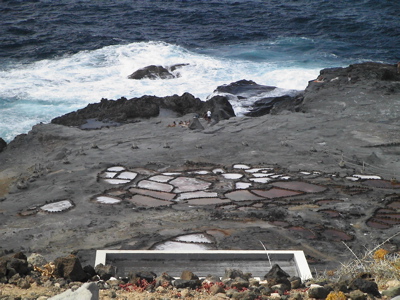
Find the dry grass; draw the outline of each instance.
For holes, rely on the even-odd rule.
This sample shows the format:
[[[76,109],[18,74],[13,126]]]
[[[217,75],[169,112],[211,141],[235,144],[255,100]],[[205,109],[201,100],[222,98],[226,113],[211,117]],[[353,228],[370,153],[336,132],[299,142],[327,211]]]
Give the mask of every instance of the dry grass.
[[[371,250],[367,250],[364,255],[360,256],[356,255],[347,244],[344,243],[348,250],[352,253],[355,258],[347,263],[341,263],[341,267],[336,270],[330,270],[326,271],[322,274],[318,274],[316,279],[319,280],[327,279],[330,281],[338,282],[344,280],[350,280],[359,277],[363,274],[369,274],[373,277],[379,288],[385,288],[387,282],[391,280],[400,280],[400,252],[395,253],[391,253],[383,248],[383,245],[396,236],[400,234],[399,232]]]

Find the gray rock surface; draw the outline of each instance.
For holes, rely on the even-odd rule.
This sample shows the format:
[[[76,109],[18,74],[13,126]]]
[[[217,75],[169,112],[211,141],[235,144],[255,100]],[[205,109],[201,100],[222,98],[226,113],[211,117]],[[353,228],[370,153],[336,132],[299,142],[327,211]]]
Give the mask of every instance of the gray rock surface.
[[[84,300],[98,300],[99,298],[99,289],[96,283],[85,283],[75,291],[73,291],[70,289],[56,296],[48,298],[48,300],[77,300],[75,299]]]
[[[77,250],[82,263],[94,264],[95,249],[151,249],[154,245],[181,235],[201,231],[212,233],[216,248],[262,250],[261,241],[270,249],[304,249],[313,269],[324,270],[337,267],[342,262],[353,257],[340,240],[331,240],[331,234],[325,234],[319,229],[333,227],[352,236],[345,243],[357,253],[365,253],[365,247],[371,249],[399,231],[396,226],[383,229],[370,227],[366,223],[376,210],[391,202],[387,195],[395,194],[398,190],[395,184],[383,188],[367,185],[365,181],[351,182],[345,178],[354,174],[380,175],[389,182],[392,177],[400,178],[400,166],[399,153],[400,83],[392,73],[390,65],[367,65],[320,72],[324,78],[318,82],[312,81],[306,90],[300,112],[283,111],[277,114],[258,117],[231,117],[212,126],[200,119],[205,129],[201,132],[178,126],[168,127],[173,121],[188,119],[190,115],[155,117],[117,127],[105,127],[99,130],[87,130],[55,124],[37,124],[29,133],[15,137],[0,154],[0,210],[0,223],[1,249],[18,251],[22,248],[43,254],[49,261]],[[137,181],[117,187],[100,180],[98,176],[109,167],[121,166],[142,172],[137,180],[165,172],[180,172],[219,168],[232,170],[232,165],[241,163],[256,167],[265,166],[272,167],[277,174],[288,174],[294,180],[311,181],[326,187],[326,191],[292,198],[266,201],[259,208],[236,201],[230,210],[219,209],[214,206],[181,204],[152,209],[136,208],[129,199],[123,199],[120,204],[106,205],[95,203],[93,197],[111,189],[127,190],[133,187]],[[51,213],[42,209],[45,204],[68,199],[75,204],[69,210]],[[336,218],[324,217],[319,200],[338,200],[329,207],[339,212]],[[224,195],[227,188],[235,189],[231,180],[212,181],[212,188]],[[372,67],[389,70],[387,75],[363,77],[357,74],[372,74]],[[318,238],[309,237],[287,227],[306,227]],[[19,182],[28,182],[24,189],[12,188]],[[400,244],[400,236],[390,241],[397,248]],[[256,187],[271,188],[270,184],[260,185]],[[312,175],[302,175],[299,171],[307,171]],[[205,181],[212,177],[208,175],[201,175]],[[288,223],[281,227],[276,220]],[[163,147],[168,141],[169,149]],[[245,171],[235,171],[245,175]]]

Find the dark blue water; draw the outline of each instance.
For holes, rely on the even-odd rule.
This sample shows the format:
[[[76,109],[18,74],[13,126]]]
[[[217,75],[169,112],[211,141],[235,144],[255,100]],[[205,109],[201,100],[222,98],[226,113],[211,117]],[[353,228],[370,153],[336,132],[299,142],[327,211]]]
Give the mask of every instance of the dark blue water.
[[[308,0],[288,1],[214,1],[210,0],[176,1],[74,1],[70,0],[46,1],[4,1],[0,3],[1,24],[0,29],[0,59],[3,61],[11,58],[32,61],[77,52],[83,50],[93,50],[109,45],[148,41],[163,41],[201,52],[210,49],[223,49],[229,45],[268,42],[284,37],[306,37],[316,41],[311,47],[299,47],[287,50],[299,53],[310,51],[335,54],[340,57],[354,60],[365,59],[393,62],[399,59],[400,43],[400,1],[371,0],[357,1],[312,1]],[[268,59],[263,56],[256,59]]]
[[[191,92],[200,97],[211,93],[216,86],[230,80],[251,79],[263,84],[277,84],[285,88],[302,88],[320,68],[339,66],[370,60],[395,64],[400,58],[400,1],[365,0],[355,1],[316,1],[306,0],[278,1],[170,0],[112,1],[34,0],[29,1],[3,0],[0,5],[0,135],[9,140],[18,133],[25,132],[38,121],[47,121],[60,114],[98,100],[102,97],[137,96],[141,93],[161,94]],[[129,82],[122,86],[117,85],[135,68],[151,64],[167,64],[176,62],[190,62],[193,68],[174,84],[170,82],[165,90],[157,83],[150,87],[150,83],[135,85]],[[100,74],[111,74],[106,78]],[[296,82],[292,86],[287,82]]]

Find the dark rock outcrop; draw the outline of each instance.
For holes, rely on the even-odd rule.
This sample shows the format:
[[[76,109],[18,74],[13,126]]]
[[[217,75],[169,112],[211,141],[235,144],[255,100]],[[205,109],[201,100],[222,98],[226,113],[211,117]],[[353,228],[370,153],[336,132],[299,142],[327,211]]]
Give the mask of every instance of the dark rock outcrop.
[[[303,96],[301,95],[292,96],[288,95],[273,97],[267,97],[256,101],[252,106],[249,112],[245,113],[246,116],[255,117],[263,116],[263,115],[271,113],[272,114],[276,114],[282,110],[286,110],[294,112],[298,112],[300,110],[300,106],[303,100]]]
[[[259,95],[263,93],[269,92],[277,88],[273,86],[268,86],[260,85],[250,80],[244,80],[245,79],[226,85],[218,86],[214,92],[215,93],[224,93],[231,94],[236,96],[240,99],[241,98],[247,98],[253,96]]]
[[[177,69],[187,65],[189,64],[177,64],[167,67],[165,67],[157,65],[152,65],[139,69],[127,77],[130,79],[140,80],[143,79],[153,79],[151,80],[160,79],[172,79],[180,76],[179,75],[179,74],[174,75],[176,74],[170,73],[173,72]]]
[[[357,278],[350,284],[350,288],[354,290],[359,290],[365,293],[367,293],[379,298],[381,297],[377,284],[373,281],[367,280],[361,278]]]
[[[201,108],[200,113],[203,117],[209,110],[211,113],[211,119],[212,119],[217,122],[221,120],[229,119],[230,118],[235,116],[235,113],[231,105],[226,97],[217,95],[213,97],[204,103],[202,109]]]
[[[7,144],[4,139],[0,138],[0,152],[2,152],[7,146]]]
[[[55,274],[57,277],[61,277],[73,281],[79,281],[83,282],[87,280],[88,278],[87,274],[85,273],[77,256],[71,254],[71,255],[65,257],[61,257],[57,258],[54,262],[55,266]]]
[[[145,118],[156,117],[160,114],[160,109],[164,109],[172,111],[182,116],[191,113],[196,113],[201,114],[210,110],[213,118],[217,121],[235,116],[233,109],[226,97],[216,96],[205,102],[202,101],[189,93],[185,93],[181,96],[175,95],[163,97],[149,96],[143,96],[139,98],[126,99],[124,97],[117,100],[102,99],[99,103],[90,104],[84,108],[53,119],[51,123],[69,126],[81,126],[82,129],[88,121],[97,120],[106,123],[116,122],[118,124],[136,122],[138,118]]]
[[[115,267],[108,265],[99,264],[95,267],[95,271],[100,278],[101,279],[105,281],[109,280],[110,278],[115,276],[116,272],[115,271]]]
[[[329,87],[334,87],[340,89],[353,86],[360,83],[374,90],[380,90],[387,94],[398,93],[400,92],[400,73],[397,72],[397,65],[386,64],[371,62],[367,62],[363,63],[350,65],[344,68],[329,68],[321,70],[317,79],[310,81],[305,91],[308,93]],[[368,84],[369,81],[371,85]]]
[[[291,288],[291,284],[289,280],[287,279],[291,276],[285,272],[285,271],[281,269],[279,265],[275,264],[271,269],[264,277],[268,282],[269,287],[280,284],[283,285],[284,290],[290,290]]]

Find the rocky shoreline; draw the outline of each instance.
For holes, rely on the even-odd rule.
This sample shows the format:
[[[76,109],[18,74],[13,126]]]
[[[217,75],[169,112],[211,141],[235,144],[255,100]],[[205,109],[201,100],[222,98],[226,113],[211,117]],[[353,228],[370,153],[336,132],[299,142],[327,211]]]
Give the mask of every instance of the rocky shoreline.
[[[205,245],[211,249],[236,249],[261,250],[260,241],[269,249],[296,249],[304,251],[311,267],[317,273],[336,268],[353,257],[352,251],[358,255],[391,238],[384,246],[392,253],[399,251],[400,238],[397,234],[400,222],[399,145],[399,114],[400,76],[396,65],[365,63],[342,68],[322,70],[318,78],[311,81],[304,92],[281,99],[265,99],[251,108],[257,117],[234,117],[229,101],[230,96],[246,101],[246,96],[260,89],[268,88],[246,80],[222,87],[218,95],[204,103],[189,94],[161,98],[150,96],[134,99],[105,100],[56,119],[50,124],[38,124],[27,134],[20,135],[8,144],[1,143],[0,198],[0,251],[7,253],[41,253],[51,260],[75,252],[83,264],[93,264],[95,249],[155,249],[167,243],[176,243],[177,237],[203,233],[208,239]],[[190,242],[194,248],[205,246]],[[207,112],[211,112],[211,119],[207,119]]]

